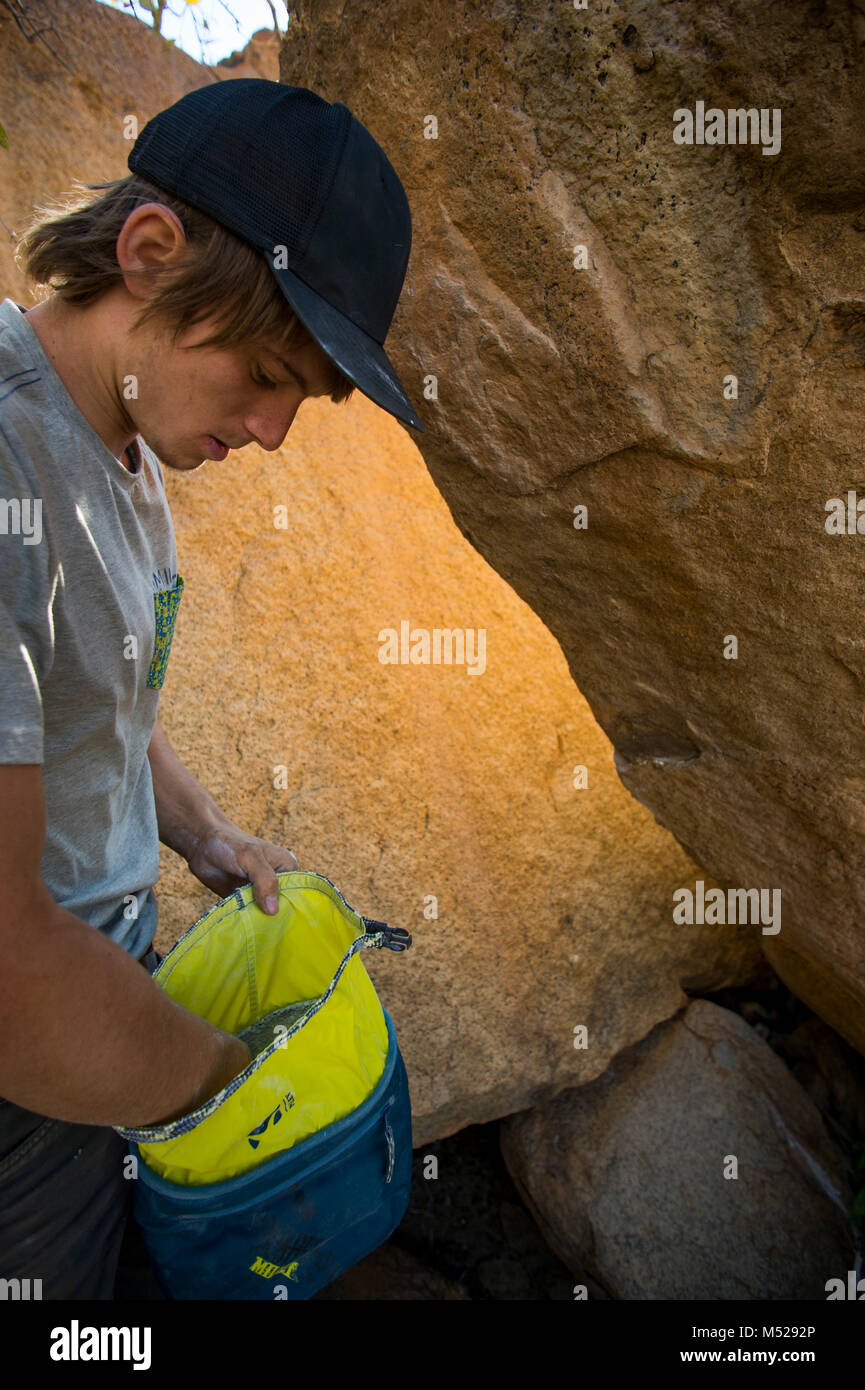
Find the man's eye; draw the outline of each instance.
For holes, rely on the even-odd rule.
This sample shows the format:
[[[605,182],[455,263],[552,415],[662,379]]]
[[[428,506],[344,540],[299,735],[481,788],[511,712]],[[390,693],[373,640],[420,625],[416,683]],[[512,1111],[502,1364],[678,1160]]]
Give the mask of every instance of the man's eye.
[[[260,373],[256,375],[251,373],[251,380],[255,384],[269,388],[275,389],[277,384],[262,374]]]

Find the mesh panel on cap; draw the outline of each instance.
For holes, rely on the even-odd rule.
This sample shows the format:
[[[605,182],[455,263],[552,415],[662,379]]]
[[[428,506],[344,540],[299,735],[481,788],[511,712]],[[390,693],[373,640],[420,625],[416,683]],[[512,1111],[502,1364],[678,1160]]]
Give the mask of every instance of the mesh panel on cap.
[[[301,260],[332,186],[350,122],[349,112],[337,104],[329,106],[313,94],[278,92],[262,101],[256,92],[243,110],[224,115],[220,112],[179,154],[177,138],[170,140],[179,163],[176,172],[179,195],[265,252],[284,244],[289,262]]]

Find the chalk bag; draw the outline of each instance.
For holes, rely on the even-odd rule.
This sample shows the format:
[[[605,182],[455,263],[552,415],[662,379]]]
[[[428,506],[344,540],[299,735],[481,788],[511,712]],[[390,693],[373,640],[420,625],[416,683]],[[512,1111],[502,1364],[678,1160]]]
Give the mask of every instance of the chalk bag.
[[[412,944],[409,932],[357,914],[330,880],[310,871],[279,873],[279,910],[273,917],[256,906],[251,882],[217,903],[183,935],[152,975],[175,1001],[231,1034],[246,1034],[254,1059],[242,1073],[196,1110],[165,1125],[142,1128],[116,1127],[138,1160],[132,1207],[163,1290],[170,1299],[308,1299],[384,1242],[399,1225],[409,1201],[412,1159],[411,1105],[405,1068],[391,1017],[382,1007],[359,953],[370,947],[403,951]],[[268,1014],[285,1020],[271,1025]]]

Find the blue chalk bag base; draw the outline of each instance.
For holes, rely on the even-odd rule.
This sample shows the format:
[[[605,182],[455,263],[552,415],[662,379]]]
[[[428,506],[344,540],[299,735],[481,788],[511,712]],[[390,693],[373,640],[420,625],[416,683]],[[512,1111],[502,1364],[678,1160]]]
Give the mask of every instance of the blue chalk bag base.
[[[129,1152],[138,1158],[133,1211],[165,1295],[171,1300],[307,1300],[386,1241],[404,1217],[410,1195],[412,1163],[411,1106],[406,1072],[391,1016],[383,1009],[388,1035],[388,1057],[377,1087],[355,1111],[244,1174],[216,1184],[180,1186],[167,1181],[148,1169],[133,1142]]]

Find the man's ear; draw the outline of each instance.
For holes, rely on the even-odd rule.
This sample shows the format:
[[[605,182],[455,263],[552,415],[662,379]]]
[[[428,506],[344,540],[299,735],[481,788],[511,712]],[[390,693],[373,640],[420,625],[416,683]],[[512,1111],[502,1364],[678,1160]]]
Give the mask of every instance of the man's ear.
[[[149,299],[157,291],[152,272],[159,271],[178,259],[188,244],[182,224],[176,214],[164,204],[153,202],[140,205],[129,214],[117,239],[115,253],[127,289],[136,298]]]

